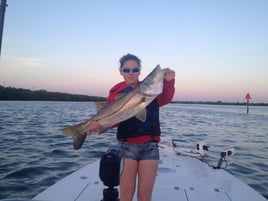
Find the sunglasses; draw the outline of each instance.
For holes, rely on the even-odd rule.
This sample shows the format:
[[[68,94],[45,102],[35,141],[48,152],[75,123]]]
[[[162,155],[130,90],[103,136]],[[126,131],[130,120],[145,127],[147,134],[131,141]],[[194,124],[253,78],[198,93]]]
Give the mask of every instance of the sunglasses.
[[[125,73],[130,73],[130,72],[134,73],[138,73],[140,70],[140,68],[138,67],[133,68],[129,68],[123,67],[121,70]]]

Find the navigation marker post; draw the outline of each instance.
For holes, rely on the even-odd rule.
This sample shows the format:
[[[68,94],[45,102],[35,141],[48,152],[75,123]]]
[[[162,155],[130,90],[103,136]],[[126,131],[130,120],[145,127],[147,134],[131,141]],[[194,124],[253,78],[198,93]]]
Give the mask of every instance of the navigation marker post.
[[[247,104],[247,115],[249,112],[249,101],[251,98],[250,94],[248,92],[245,97],[246,101],[247,101],[246,106]]]

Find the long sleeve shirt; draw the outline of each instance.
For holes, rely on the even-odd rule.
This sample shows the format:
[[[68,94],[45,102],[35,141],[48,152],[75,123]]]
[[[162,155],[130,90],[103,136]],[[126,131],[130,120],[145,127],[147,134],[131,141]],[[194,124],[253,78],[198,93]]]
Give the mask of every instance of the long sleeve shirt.
[[[175,80],[174,78],[173,80],[169,81],[164,81],[162,93],[157,96],[157,101],[159,106],[162,106],[169,103],[172,99],[174,95],[175,91],[175,86],[174,88]],[[123,92],[123,90],[129,87],[125,82],[121,82],[112,87],[109,93],[109,95],[106,101],[107,103],[111,103],[115,100],[116,96],[117,96]],[[136,88],[138,86],[137,84]]]

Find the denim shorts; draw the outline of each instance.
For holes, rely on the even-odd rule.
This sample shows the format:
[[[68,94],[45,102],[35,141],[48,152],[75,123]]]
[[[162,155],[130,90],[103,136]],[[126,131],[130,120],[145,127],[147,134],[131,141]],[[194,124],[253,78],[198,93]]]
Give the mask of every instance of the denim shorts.
[[[158,143],[156,142],[152,142],[138,143],[123,142],[119,142],[124,151],[124,156],[126,159],[130,159],[138,161],[143,160],[159,160],[159,152]]]

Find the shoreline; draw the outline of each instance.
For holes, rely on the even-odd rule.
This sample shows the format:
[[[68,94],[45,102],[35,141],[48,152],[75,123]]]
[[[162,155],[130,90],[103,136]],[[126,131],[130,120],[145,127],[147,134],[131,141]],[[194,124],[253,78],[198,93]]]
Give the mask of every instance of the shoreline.
[[[59,92],[51,92],[43,89],[41,90],[33,90],[20,88],[10,87],[4,87],[0,85],[0,101],[64,101],[85,102],[91,101],[96,102],[101,102],[106,100],[106,97],[97,96],[89,95],[74,94]],[[244,102],[233,102],[213,101],[172,101],[171,104],[196,104],[217,105],[239,105],[243,106],[247,105],[246,101]],[[268,103],[257,103],[251,102],[250,101],[249,106],[268,106]]]

